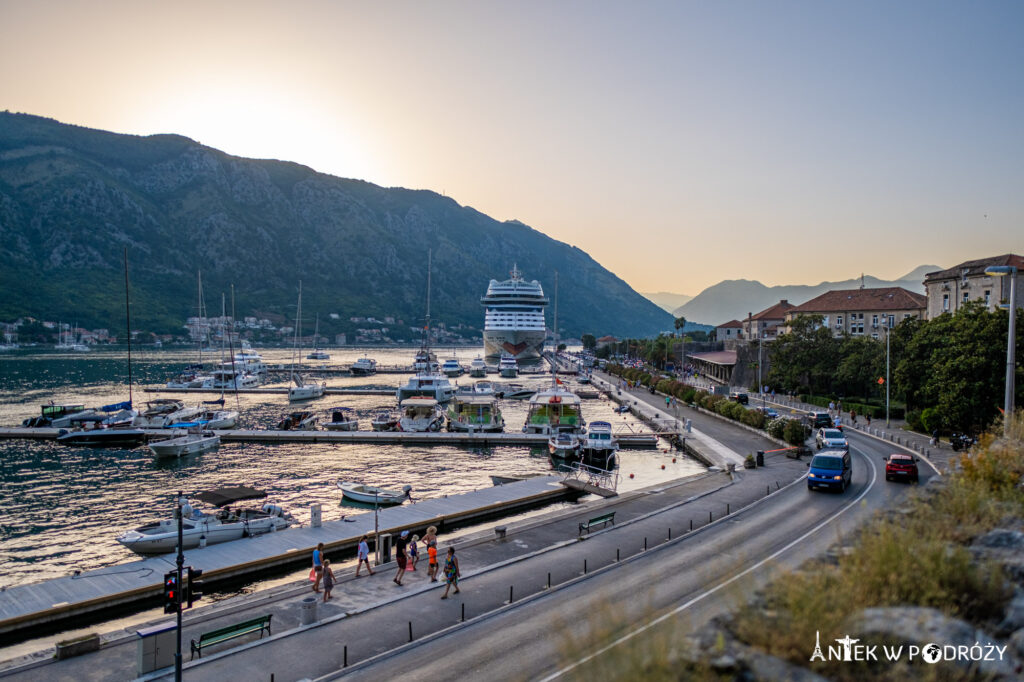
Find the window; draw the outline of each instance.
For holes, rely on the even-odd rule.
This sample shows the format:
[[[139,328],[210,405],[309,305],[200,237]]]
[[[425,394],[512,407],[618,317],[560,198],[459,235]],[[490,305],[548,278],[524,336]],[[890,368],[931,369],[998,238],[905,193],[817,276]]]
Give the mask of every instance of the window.
[[[878,323],[878,316],[879,315],[876,314],[872,315],[872,325],[873,327],[877,327]]]
[[[864,319],[864,315],[863,313],[859,313],[857,317],[858,317],[858,320],[862,320]]]
[[[964,291],[962,295],[962,300],[965,305],[969,300],[969,292],[965,291]]]
[[[836,320],[837,327],[838,326],[842,326],[843,324],[843,316],[841,315],[837,315]]]
[[[878,333],[873,333],[872,336],[873,339],[878,340],[879,338],[879,337]]]
[[[889,315],[888,316],[888,325],[891,329],[895,324],[895,316],[891,314]],[[910,318],[910,314],[905,314],[904,319]]]
[[[985,290],[984,293],[984,301],[986,306],[990,305],[990,302],[991,290]]]
[[[948,311],[949,309],[949,294],[948,293],[943,295],[942,311]]]

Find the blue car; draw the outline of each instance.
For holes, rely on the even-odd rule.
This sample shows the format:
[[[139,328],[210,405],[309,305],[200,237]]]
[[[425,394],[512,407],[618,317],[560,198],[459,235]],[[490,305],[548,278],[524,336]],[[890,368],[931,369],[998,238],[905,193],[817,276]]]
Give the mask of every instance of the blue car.
[[[836,450],[831,450],[816,454],[808,464],[809,470],[807,480],[808,490],[815,490],[820,488],[838,490],[843,493],[852,481],[852,460],[848,451]]]

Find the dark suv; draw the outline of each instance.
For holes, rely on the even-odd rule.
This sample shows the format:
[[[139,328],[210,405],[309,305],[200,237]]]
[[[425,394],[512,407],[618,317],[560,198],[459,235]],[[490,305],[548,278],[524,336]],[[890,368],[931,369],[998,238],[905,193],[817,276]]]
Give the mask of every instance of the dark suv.
[[[812,429],[818,429],[824,427],[830,428],[833,427],[833,418],[826,412],[810,412],[808,415],[808,421]]]
[[[742,404],[746,405],[749,401],[748,394],[739,392],[735,392],[730,395],[730,399]]]

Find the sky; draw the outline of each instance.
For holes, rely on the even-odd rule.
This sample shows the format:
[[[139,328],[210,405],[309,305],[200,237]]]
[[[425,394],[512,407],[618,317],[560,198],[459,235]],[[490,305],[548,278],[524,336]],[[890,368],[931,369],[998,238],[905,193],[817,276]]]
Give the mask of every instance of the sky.
[[[0,0],[0,109],[46,116],[68,123],[132,134],[178,133],[238,156],[296,161],[326,173],[391,186],[435,190],[500,220],[516,219],[584,251],[639,291],[697,292],[724,279],[755,279],[769,285],[842,280],[865,273],[892,280],[923,264],[947,267],[968,259],[1024,250],[1024,2],[1010,1],[797,2],[779,1],[662,2],[542,1],[277,2]]]

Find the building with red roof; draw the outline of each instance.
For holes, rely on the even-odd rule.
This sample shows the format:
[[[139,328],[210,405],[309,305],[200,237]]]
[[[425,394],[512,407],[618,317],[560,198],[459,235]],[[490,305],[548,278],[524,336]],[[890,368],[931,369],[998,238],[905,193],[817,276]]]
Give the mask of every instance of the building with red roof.
[[[887,287],[829,291],[803,304],[789,309],[786,314],[787,331],[793,319],[800,315],[815,314],[824,316],[822,323],[837,336],[848,334],[855,336],[870,336],[876,339],[884,337],[886,330],[904,320],[912,317],[923,318],[927,308],[927,297],[900,287]]]

